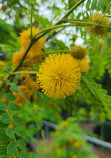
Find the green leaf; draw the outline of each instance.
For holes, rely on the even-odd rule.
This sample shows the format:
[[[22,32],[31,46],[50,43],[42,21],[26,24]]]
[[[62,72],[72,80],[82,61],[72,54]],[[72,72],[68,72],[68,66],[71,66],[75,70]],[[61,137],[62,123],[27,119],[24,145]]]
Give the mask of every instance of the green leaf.
[[[8,128],[6,132],[7,134],[10,138],[14,138],[15,134],[14,135],[14,130],[12,128]]]
[[[19,117],[14,115],[12,118],[15,125],[19,126],[20,125],[24,124],[24,120],[23,119]]]
[[[108,6],[111,1],[111,0],[100,0],[100,3],[102,1],[105,6]],[[110,8],[110,7],[109,6],[109,8]]]
[[[9,110],[14,111],[19,111],[21,108],[17,105],[14,103],[10,103],[8,104]]]
[[[7,148],[8,154],[12,156],[16,153],[17,149],[16,142],[12,141],[13,142],[10,142]]]
[[[92,3],[91,9],[92,7],[93,11],[95,9],[97,4],[97,0],[93,0]]]
[[[3,97],[3,94],[1,92],[0,94],[0,99],[4,98]]]
[[[0,128],[3,128],[9,126],[5,124],[0,121]]]
[[[11,101],[13,101],[17,98],[15,96],[10,93],[9,93],[5,94],[5,96],[6,100]]]
[[[5,124],[9,124],[11,121],[9,116],[6,112],[5,114],[2,114],[1,117],[1,121]]]
[[[20,158],[28,158],[29,157],[26,151],[22,151],[20,154]]]
[[[7,107],[6,103],[1,101],[0,102],[0,109],[1,111],[5,111]]]
[[[86,6],[86,7],[88,10],[91,3],[91,0],[88,0]]]
[[[5,145],[0,145],[0,156],[8,155],[7,154],[7,146]]]
[[[0,129],[0,144],[5,143],[8,141],[9,141],[9,137],[7,136],[5,131],[2,129]]]
[[[10,90],[14,92],[18,92],[18,87],[16,85],[12,85],[10,88]]]
[[[69,10],[71,8],[76,4],[77,0],[69,0],[68,2]]]
[[[15,131],[18,136],[23,137],[24,137],[25,133],[24,129],[18,128],[16,128]]]
[[[20,139],[18,141],[17,139],[17,144],[20,149],[25,149],[26,145],[27,144],[23,141],[25,140]]]

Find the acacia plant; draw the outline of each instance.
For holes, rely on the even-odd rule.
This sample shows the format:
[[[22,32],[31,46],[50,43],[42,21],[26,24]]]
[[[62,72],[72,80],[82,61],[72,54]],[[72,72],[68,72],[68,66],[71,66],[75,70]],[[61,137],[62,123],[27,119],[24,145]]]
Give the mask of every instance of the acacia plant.
[[[0,19],[0,68],[0,156],[2,157],[26,158],[24,157],[34,158],[38,157],[43,158],[47,157],[60,158],[86,158],[96,157],[92,152],[83,137],[83,133],[78,124],[82,121],[89,119],[99,121],[111,120],[111,91],[102,87],[102,81],[104,78],[106,72],[111,76],[111,49],[110,45],[111,41],[111,21],[110,17],[111,7],[110,9],[111,4],[110,0],[78,0],[67,0],[69,1],[62,0],[50,2],[49,0],[43,1],[29,0],[18,1],[20,0],[1,0],[1,13],[5,19]],[[53,135],[53,140],[52,145],[43,145],[37,148],[37,150],[31,150],[31,142],[37,142],[35,135],[39,130],[44,138],[45,134],[43,128],[43,120],[54,121],[57,125],[69,116],[73,116],[66,121],[58,126],[56,131]],[[77,39],[82,39],[82,43],[77,44]],[[42,10],[41,5],[44,9],[43,14],[41,10]],[[66,116],[62,115],[65,110]],[[44,14],[49,13],[50,17]],[[11,21],[11,26],[8,22]]]

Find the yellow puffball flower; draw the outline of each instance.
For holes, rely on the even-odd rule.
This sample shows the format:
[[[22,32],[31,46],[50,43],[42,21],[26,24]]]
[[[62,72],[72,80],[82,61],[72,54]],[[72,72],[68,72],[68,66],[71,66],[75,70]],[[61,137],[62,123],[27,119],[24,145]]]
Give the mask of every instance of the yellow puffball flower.
[[[91,16],[91,22],[96,24],[107,25],[109,24],[108,20],[109,19],[100,13],[97,12],[95,13]],[[96,36],[100,36],[98,35],[103,36],[107,34],[107,28],[102,26],[96,26],[92,25],[94,26],[89,26],[89,28],[88,32],[93,35]]]
[[[88,72],[90,67],[90,61],[88,57],[87,56],[81,60],[78,60],[79,65],[80,67],[80,71],[83,72]]]
[[[71,54],[74,58],[78,59],[82,59],[87,55],[87,51],[84,47],[80,46],[79,46],[75,45],[77,46],[71,47]]]
[[[0,67],[5,67],[6,64],[4,64],[6,63],[0,60]]]
[[[50,56],[46,58],[44,62],[40,65],[39,69],[39,73],[37,75],[38,82],[43,90],[41,91],[43,91],[45,95],[49,95],[51,97],[57,98],[57,99],[61,98],[65,99],[66,97],[71,95],[71,94],[76,92],[80,83],[80,79],[81,75],[80,70],[78,63],[79,62],[75,59],[69,54],[56,54],[52,55],[48,55]]]
[[[74,145],[74,147],[78,148],[79,146],[80,148],[80,143],[79,142],[75,142]]]
[[[17,103],[19,105],[25,104],[26,100],[25,99],[22,95],[21,93],[13,92],[13,95],[17,97],[17,100],[16,98],[15,103]],[[31,94],[28,88],[26,87],[28,86],[20,85],[22,86],[18,86],[18,89],[22,90],[24,93],[25,96],[29,101]]]
[[[76,154],[75,156],[74,154],[72,158],[77,158]]]
[[[31,29],[29,28],[28,30],[24,30],[22,31],[24,32],[20,33],[19,42],[22,47],[26,50],[30,42],[30,37]],[[34,53],[34,52],[38,52],[41,51],[42,47],[43,49],[44,43],[44,38],[43,37],[41,38],[33,44],[30,50],[31,51]],[[34,27],[32,27],[32,34],[33,36],[38,33],[39,33],[39,29]]]

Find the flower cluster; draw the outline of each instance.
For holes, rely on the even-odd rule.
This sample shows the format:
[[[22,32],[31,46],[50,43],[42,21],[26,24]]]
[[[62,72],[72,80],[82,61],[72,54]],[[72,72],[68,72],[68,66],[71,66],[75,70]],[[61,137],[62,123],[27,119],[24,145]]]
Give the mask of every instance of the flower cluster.
[[[29,66],[39,62],[43,60],[41,59],[44,57],[40,56],[43,54],[44,38],[40,38],[39,40],[34,43],[28,53],[25,58],[25,62],[23,62],[21,68],[20,66],[20,70],[29,70]],[[22,50],[15,53],[14,54],[12,59],[13,61],[14,66],[17,67],[20,63],[23,57],[25,52],[29,45],[31,41],[30,36],[31,32],[30,27],[28,30],[24,30],[21,34],[20,32],[19,42],[22,48]],[[27,99],[29,99],[31,94],[31,93],[35,95],[33,96],[36,97],[36,91],[39,90],[39,85],[35,82],[31,76],[32,75],[26,74],[21,74],[20,76],[20,80],[21,80],[23,85],[19,86],[18,88],[23,91]],[[25,103],[25,99],[22,97],[20,93],[15,93],[14,91],[14,95],[17,97],[16,102],[17,104],[21,104],[20,105]],[[33,36],[39,33],[39,29],[34,27],[32,29],[32,34]]]
[[[42,142],[41,141],[41,145],[39,147],[39,154],[41,157],[48,158],[63,158],[61,157],[68,158],[87,158],[85,157],[92,158],[96,158],[96,157],[91,151],[88,145],[83,136],[83,131],[82,131],[77,123],[74,123],[74,119],[72,118],[67,118],[69,119],[65,121],[58,125],[56,131],[54,132],[53,133],[51,138],[49,139],[53,138],[52,139],[51,145],[49,142],[47,145]]]

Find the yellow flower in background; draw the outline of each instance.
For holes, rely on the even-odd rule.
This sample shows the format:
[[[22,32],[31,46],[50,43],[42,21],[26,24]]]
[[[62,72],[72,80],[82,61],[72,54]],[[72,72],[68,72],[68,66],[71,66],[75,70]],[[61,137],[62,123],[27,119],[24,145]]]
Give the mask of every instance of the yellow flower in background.
[[[91,16],[91,22],[96,24],[107,25],[109,24],[108,20],[109,19],[100,13],[97,12],[95,13]],[[89,28],[88,32],[93,35],[96,36],[100,35],[101,36],[108,34],[107,33],[107,28],[106,27],[98,26],[89,26]]]
[[[26,56],[24,61],[28,59],[29,59],[31,60],[29,60],[26,62],[25,63],[22,67],[22,69],[23,69],[29,66],[30,65],[34,64],[41,61],[43,57],[41,56],[31,59],[29,58],[35,57],[34,56],[34,55],[30,50],[27,55],[28,56]],[[14,66],[17,67],[24,55],[25,51],[23,50],[20,51],[15,53],[14,52],[12,59]],[[41,52],[42,54],[42,51]],[[36,54],[35,55],[36,57]]]
[[[75,142],[74,145],[74,147],[78,148],[79,146],[80,148],[80,143],[79,142]]]
[[[20,32],[19,42],[24,49],[26,50],[30,42],[30,35],[31,31],[30,28],[27,30],[23,30],[21,34]],[[41,51],[42,47],[43,49],[44,43],[44,38],[43,37],[41,38],[33,44],[33,45],[30,50],[31,51],[34,53],[37,52]],[[33,37],[35,34],[39,33],[39,29],[34,27],[32,29],[32,33]]]
[[[14,65],[16,68],[19,64],[25,52],[26,51],[22,50],[21,51],[14,53],[12,59]],[[29,57],[24,58],[27,59]],[[23,68],[23,67],[22,66],[22,68]]]
[[[75,156],[74,154],[72,158],[77,158],[76,154]]]
[[[19,93],[13,92],[13,95],[16,96],[17,100],[16,98],[15,103],[17,103],[19,105],[25,104],[26,101],[24,97],[23,97],[21,93]],[[23,91],[26,98],[27,99],[29,100],[31,96],[31,94],[28,88],[26,87],[28,86],[20,85],[22,86],[18,86],[18,90],[19,89]]]
[[[5,67],[6,66],[5,62],[0,60],[0,67]]]
[[[80,60],[78,60],[79,65],[80,67],[80,71],[83,72],[88,72],[90,67],[90,61],[88,57],[86,55],[86,57]]]
[[[40,65],[39,69],[39,73],[37,75],[37,79],[40,86],[43,90],[41,91],[43,91],[45,95],[49,95],[51,97],[58,98],[56,99],[63,98],[65,99],[68,95],[69,96],[73,93],[75,93],[78,88],[78,87],[80,83],[80,79],[81,75],[80,70],[78,63],[79,62],[75,59],[69,54],[56,54],[52,55],[48,55],[50,56],[46,58],[44,62]]]
[[[69,136],[68,139],[69,144],[70,143],[74,142],[74,140],[73,136]]]
[[[87,51],[84,47],[80,46],[79,46],[75,45],[77,46],[71,47],[71,54],[74,58],[78,59],[82,59],[87,55]]]
[[[34,79],[32,79],[30,74],[20,74],[20,77],[23,81],[26,86],[33,92],[34,92],[40,89],[40,88],[39,84],[35,81],[32,80]]]

